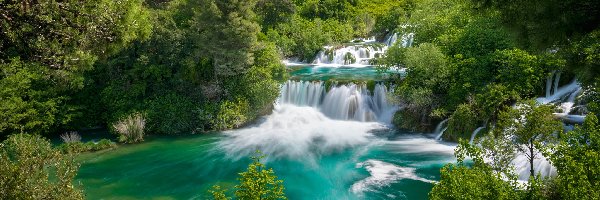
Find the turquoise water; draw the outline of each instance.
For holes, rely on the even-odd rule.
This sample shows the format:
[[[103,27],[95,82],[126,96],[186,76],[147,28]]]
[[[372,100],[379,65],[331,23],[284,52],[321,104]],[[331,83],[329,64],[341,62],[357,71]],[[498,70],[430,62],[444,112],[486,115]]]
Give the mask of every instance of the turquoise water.
[[[266,164],[274,169],[279,178],[283,179],[288,199],[425,199],[432,186],[431,180],[439,180],[439,170],[442,165],[453,160],[451,149],[453,144],[442,144],[427,138],[407,134],[390,132],[383,136],[373,136],[368,143],[319,156],[314,163],[298,159],[283,158],[269,160]],[[226,136],[214,134],[182,137],[156,138],[142,144],[124,146],[116,150],[85,155],[77,180],[83,183],[87,198],[92,199],[206,199],[207,190],[214,184],[220,184],[227,187],[235,184],[236,173],[244,170],[250,160],[230,158],[225,151],[218,148],[219,141],[227,139]],[[361,164],[370,161],[385,162],[385,166],[374,166],[384,173],[389,173],[389,177],[375,178]],[[402,168],[415,170],[413,173],[402,174]]]
[[[337,67],[326,66],[304,65],[297,66],[293,66],[289,67],[290,71],[291,79],[298,80],[319,80],[323,81],[332,79],[346,81],[352,80],[357,81],[383,80],[392,76],[403,75],[404,73],[400,71],[389,70],[382,73],[377,71],[377,68],[372,66],[360,67],[343,67],[345,66]]]

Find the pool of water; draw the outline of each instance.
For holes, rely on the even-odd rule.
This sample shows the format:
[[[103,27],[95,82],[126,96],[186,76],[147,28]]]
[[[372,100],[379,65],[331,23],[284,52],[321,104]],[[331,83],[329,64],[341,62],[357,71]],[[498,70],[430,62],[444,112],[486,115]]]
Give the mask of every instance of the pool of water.
[[[323,81],[333,79],[343,81],[359,81],[380,80],[384,80],[392,76],[402,76],[405,74],[404,70],[392,70],[378,71],[376,67],[372,66],[363,66],[359,67],[351,66],[331,66],[326,65],[322,66],[314,65],[295,65],[293,66],[288,66],[290,73],[291,79],[298,80],[319,80]]]
[[[237,173],[244,171],[250,161],[250,157],[256,149],[262,150],[267,156],[264,160],[267,166],[274,169],[278,177],[284,181],[286,195],[291,199],[426,199],[435,181],[439,179],[439,169],[445,164],[454,160],[453,154],[454,144],[440,142],[424,136],[391,129],[386,125],[373,122],[358,122],[323,119],[314,108],[288,106],[287,111],[275,112],[275,117],[267,117],[257,124],[248,128],[220,133],[200,135],[161,137],[148,138],[144,143],[133,145],[125,145],[115,150],[81,155],[82,166],[75,180],[83,184],[87,199],[206,199],[211,186],[218,184],[227,188],[236,184]],[[290,118],[277,116],[279,113]]]

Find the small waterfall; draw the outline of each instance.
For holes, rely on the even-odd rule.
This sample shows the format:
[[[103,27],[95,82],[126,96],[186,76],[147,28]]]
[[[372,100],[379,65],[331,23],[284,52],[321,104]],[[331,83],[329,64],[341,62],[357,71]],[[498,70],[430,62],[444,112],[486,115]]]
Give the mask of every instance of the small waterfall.
[[[402,36],[402,47],[407,48],[407,47],[411,47],[414,41],[414,33],[409,33]],[[392,45],[387,45],[390,46]]]
[[[485,128],[487,127],[483,126],[482,127],[478,127],[478,128],[474,130],[470,138],[470,142],[468,143],[473,144],[473,142],[476,136],[479,132]]]
[[[397,41],[398,37],[398,33],[394,33],[392,34],[385,39],[385,43],[387,46],[391,46]]]
[[[436,126],[436,127],[434,131],[434,134],[436,134],[436,140],[439,140],[440,139],[442,135],[445,130],[446,129],[442,130],[443,125],[450,119],[446,119],[442,121]]]
[[[546,98],[550,97],[551,93],[552,85],[553,78],[556,71],[552,71],[551,75],[547,77],[546,84],[546,88],[545,86],[546,92]]]
[[[436,137],[435,139],[438,140],[440,140],[443,135],[443,133],[447,130],[447,126],[446,128],[442,129]]]
[[[382,84],[376,84],[372,95],[365,85],[357,85],[352,83],[347,85],[334,86],[327,92],[323,82],[297,81],[288,81],[282,88],[279,100],[279,103],[313,107],[318,109],[325,115],[334,119],[361,121],[377,121],[390,123],[394,112],[397,110],[397,106],[388,103],[387,98],[387,87]]]
[[[559,72],[561,71],[557,72],[554,80],[554,85],[553,92],[556,93],[558,92],[558,88],[560,80],[561,72]]]
[[[442,121],[437,125],[434,133],[438,133],[442,130],[442,126],[450,119],[446,119]]]
[[[383,43],[379,43],[372,39],[367,39],[363,42],[351,44],[339,47],[325,46],[323,50],[319,52],[313,63],[319,65],[333,65],[356,66],[366,66],[371,65],[371,60],[383,56],[390,46],[394,45],[400,39],[402,47],[411,47],[414,41],[414,33],[407,33],[400,36],[396,32],[386,37]]]
[[[386,46],[374,44],[375,45],[363,44],[352,46],[346,46],[339,48],[335,49],[335,47],[330,46],[326,46],[324,51],[320,51],[315,61],[315,64],[326,64],[349,65],[370,65],[370,60],[379,57],[383,55],[387,49]]]

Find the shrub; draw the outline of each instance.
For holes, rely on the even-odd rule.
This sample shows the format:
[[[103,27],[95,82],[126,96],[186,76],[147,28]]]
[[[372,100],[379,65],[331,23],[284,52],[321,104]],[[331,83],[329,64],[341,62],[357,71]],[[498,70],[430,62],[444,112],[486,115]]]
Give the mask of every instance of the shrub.
[[[6,141],[0,143],[0,199],[83,199],[83,193],[72,184],[75,176],[79,167],[71,157],[67,157],[52,147],[49,141],[37,135],[21,134],[10,135]]]
[[[148,125],[147,130],[156,133],[166,134],[175,133],[189,132],[196,128],[196,124],[197,120],[193,110],[197,107],[196,103],[189,98],[172,92],[171,94],[160,96],[147,102],[147,119]]]
[[[268,199],[266,200],[286,199],[284,191],[283,181],[278,179],[273,169],[267,169],[265,165],[260,162],[260,159],[265,156],[252,157],[253,162],[248,166],[247,171],[239,173],[239,178],[240,184],[235,186],[235,197],[238,199]],[[228,191],[215,184],[210,192],[215,200],[222,200],[231,199],[225,193]],[[258,150],[256,154],[261,154]]]
[[[216,116],[210,121],[214,129],[219,130],[224,130],[228,129],[237,128],[244,124],[247,120],[245,115],[248,111],[249,106],[247,101],[245,100],[238,99],[237,102],[227,101],[222,102],[219,106],[219,109]]]
[[[479,122],[477,113],[475,112],[470,104],[461,104],[451,116],[448,121],[448,128],[445,135],[444,133],[444,138],[454,141],[458,141],[459,138],[469,139],[472,131],[474,131],[477,127],[477,123]]]
[[[145,125],[146,124],[146,120],[144,115],[138,112],[131,114],[124,118],[112,124],[113,129],[118,135],[119,142],[130,143],[134,143],[138,142],[143,141]]]
[[[67,132],[61,135],[60,137],[63,141],[63,142],[67,143],[80,142],[81,140],[81,136],[75,131],[70,131],[72,132]]]

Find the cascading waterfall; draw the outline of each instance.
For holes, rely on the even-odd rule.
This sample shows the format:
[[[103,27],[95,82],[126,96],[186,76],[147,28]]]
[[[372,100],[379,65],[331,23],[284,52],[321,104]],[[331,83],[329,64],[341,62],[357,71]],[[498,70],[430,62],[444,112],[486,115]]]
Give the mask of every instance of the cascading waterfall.
[[[436,126],[435,132],[434,130],[434,134],[436,134],[436,135],[435,139],[438,140],[441,138],[443,134],[446,129],[442,129],[443,125],[450,119],[446,119],[442,121]]]
[[[443,133],[447,130],[447,126],[446,128],[443,128],[439,133],[439,135],[438,133],[435,139],[437,140],[441,140],[441,138],[443,135]]]
[[[379,43],[372,39],[368,39],[363,42],[340,47],[328,46],[323,47],[325,50],[319,52],[314,62],[312,63],[319,65],[333,65],[356,66],[367,66],[371,64],[371,60],[380,57],[385,54],[389,47],[395,44],[399,39],[398,33],[393,33],[384,40],[384,43]],[[407,33],[400,36],[401,46],[404,47],[411,47],[414,40],[414,33]]]
[[[291,104],[299,106],[307,106],[317,108],[325,115],[333,119],[361,121],[377,121],[386,123],[390,123],[394,112],[398,109],[397,106],[390,104],[387,100],[387,87],[382,84],[376,84],[372,93],[363,85],[350,84],[331,87],[327,92],[323,82],[297,81],[288,81],[282,88],[279,100],[279,104]]]
[[[552,71],[551,75],[547,77],[546,84],[546,88],[545,86],[546,92],[545,98],[546,96],[546,98],[550,97],[551,93],[552,86],[552,82],[555,72],[556,71]]]
[[[470,142],[468,143],[473,144],[473,142],[478,133],[485,128],[487,127],[483,126],[482,127],[478,127],[478,128],[474,130],[470,138]]]
[[[554,85],[553,92],[556,93],[558,92],[558,87],[560,80],[561,72],[560,71],[556,72],[556,73],[554,81]]]
[[[548,78],[546,82],[546,97],[540,97],[535,100],[540,104],[557,104],[562,109],[562,113],[554,113],[554,115],[559,117],[566,123],[575,123],[582,124],[586,116],[582,115],[571,115],[570,113],[574,106],[576,98],[582,91],[580,84],[575,80],[569,84],[559,87],[561,72],[553,72]],[[556,175],[556,170],[547,159],[539,152],[535,154],[534,167],[534,171],[543,175],[541,176],[551,176]],[[520,180],[528,180],[530,171],[530,164],[526,155],[521,153],[516,156],[512,163],[515,167]],[[565,129],[569,130],[571,126],[565,124]]]
[[[570,115],[571,111],[574,107],[576,98],[582,91],[580,84],[576,81],[574,81],[569,84],[559,88],[556,79],[560,79],[560,74],[556,75],[555,83],[552,87],[556,88],[550,96],[545,97],[536,99],[538,103],[543,104],[548,104],[552,103],[557,104],[562,109],[562,113],[554,113],[556,116],[561,118],[565,123],[571,123],[582,124],[585,118],[585,115]],[[547,87],[551,87],[548,84]],[[545,89],[548,91],[548,88]]]

